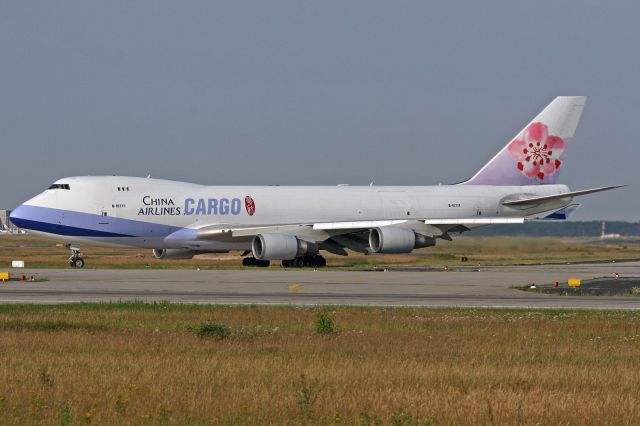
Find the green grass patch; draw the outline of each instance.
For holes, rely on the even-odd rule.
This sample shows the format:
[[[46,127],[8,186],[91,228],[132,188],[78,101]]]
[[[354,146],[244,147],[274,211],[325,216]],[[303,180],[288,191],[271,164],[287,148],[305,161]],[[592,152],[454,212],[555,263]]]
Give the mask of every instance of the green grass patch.
[[[108,326],[101,324],[77,322],[73,322],[58,320],[29,321],[21,320],[5,320],[0,322],[0,331],[21,331],[54,332],[75,330],[91,332],[97,332],[110,330]]]
[[[192,328],[192,329],[198,337],[203,338],[212,337],[218,340],[222,340],[228,337],[232,334],[230,327],[224,324],[218,322],[208,321],[203,323]]]
[[[338,329],[336,324],[334,320],[329,314],[327,310],[323,310],[317,317],[315,329],[317,334],[324,335],[329,335],[337,333]]]

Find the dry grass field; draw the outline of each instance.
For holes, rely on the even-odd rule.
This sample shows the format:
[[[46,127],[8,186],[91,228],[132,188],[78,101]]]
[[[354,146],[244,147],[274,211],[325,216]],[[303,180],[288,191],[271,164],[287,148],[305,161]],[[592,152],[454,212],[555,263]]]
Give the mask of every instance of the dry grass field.
[[[370,268],[377,265],[432,266],[461,265],[461,257],[467,257],[471,264],[494,264],[498,265],[526,263],[603,261],[610,260],[640,259],[640,240],[636,239],[619,240],[615,243],[603,243],[595,239],[578,238],[486,237],[462,236],[451,242],[439,240],[436,247],[417,250],[409,255],[374,255],[366,256],[351,252],[348,258],[327,254],[329,267],[350,268]],[[238,268],[241,264],[240,253],[200,255],[191,260],[155,259],[151,250],[132,248],[111,248],[82,246],[87,262],[87,268],[169,268]],[[52,241],[28,235],[0,237],[0,268],[9,266],[13,259],[25,260],[27,267],[66,268],[69,251],[63,247],[58,247]],[[279,262],[273,262],[272,267],[281,268]]]
[[[337,332],[323,335],[316,332],[316,322],[323,308],[201,306],[133,303],[112,305],[0,306],[0,424],[296,424],[346,425],[589,424],[640,424],[640,315],[636,313],[569,311],[445,310],[370,308],[329,308],[328,314],[337,326]],[[200,338],[197,331],[213,331]]]

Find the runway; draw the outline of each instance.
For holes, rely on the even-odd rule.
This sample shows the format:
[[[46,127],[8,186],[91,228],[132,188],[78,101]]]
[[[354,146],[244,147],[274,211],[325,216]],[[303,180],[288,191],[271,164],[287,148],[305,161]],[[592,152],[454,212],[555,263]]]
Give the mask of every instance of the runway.
[[[577,297],[527,293],[511,287],[534,283],[541,284],[575,277],[584,279],[612,275],[617,272],[622,276],[640,276],[640,262],[612,264],[546,265],[500,267],[464,268],[448,271],[398,271],[382,272],[279,270],[265,270],[257,269],[200,271],[190,270],[75,270],[66,269],[26,270],[22,272],[47,280],[40,282],[12,282],[0,284],[0,303],[45,303],[102,302],[126,300],[165,301],[176,303],[233,304],[281,304],[304,305],[328,304],[392,306],[545,308],[584,308],[640,310],[640,297]]]

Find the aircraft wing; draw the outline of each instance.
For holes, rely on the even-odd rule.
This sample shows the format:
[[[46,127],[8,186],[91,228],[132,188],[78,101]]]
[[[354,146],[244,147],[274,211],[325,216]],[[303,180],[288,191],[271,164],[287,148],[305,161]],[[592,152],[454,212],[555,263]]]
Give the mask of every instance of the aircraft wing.
[[[408,222],[407,220],[381,220],[379,221],[334,222],[307,224],[278,225],[270,226],[248,227],[239,226],[233,227],[226,227],[223,225],[215,225],[202,227],[197,230],[197,237],[200,239],[207,239],[216,240],[233,238],[252,237],[258,234],[265,233],[281,233],[293,235],[314,241],[321,241],[332,235],[368,230],[376,227],[402,224]]]
[[[525,218],[464,218],[458,219],[444,218],[442,219],[357,221],[282,225],[251,227],[236,226],[232,227],[226,227],[221,224],[207,226],[197,229],[197,238],[207,240],[234,240],[243,239],[248,240],[261,233],[280,233],[292,235],[310,242],[323,242],[331,239],[341,246],[356,250],[350,239],[360,240],[365,238],[368,231],[374,228],[388,226],[397,226],[410,229],[427,236],[451,239],[446,232],[458,230],[462,231],[481,226],[504,223],[523,223]]]
[[[384,226],[396,225],[405,223],[410,222],[407,220],[381,220],[377,221],[359,221],[341,222],[337,222],[319,223],[313,224],[313,229],[318,230],[338,230],[361,229],[369,229]]]
[[[564,199],[568,199],[579,196],[623,187],[627,185],[616,185],[614,186],[610,186],[590,189],[570,192],[560,194],[545,196],[537,196],[511,200],[502,201],[502,204],[506,206],[523,207],[536,206],[548,202]]]
[[[220,239],[224,239],[230,237],[252,237],[261,233],[289,233],[299,231],[305,228],[309,228],[309,225],[282,225],[272,226],[250,227],[226,227],[218,225],[201,227],[197,231],[197,237],[200,239],[209,239],[213,240]]]
[[[279,233],[291,235],[306,241],[318,244],[320,248],[335,254],[347,256],[346,248],[361,253],[369,253],[369,231],[374,228],[388,226],[396,226],[411,229],[417,233],[430,237],[451,240],[450,232],[462,232],[475,228],[496,224],[516,224],[531,220],[541,219],[532,217],[472,217],[470,218],[449,218],[398,220],[356,221],[277,225],[271,226],[232,226],[221,224],[205,226],[196,230],[198,239],[225,241],[249,241],[255,236],[262,233]]]
[[[506,224],[523,223],[526,219],[523,217],[488,217],[484,218],[480,218],[440,219],[429,219],[422,221],[426,224],[431,225],[479,225]]]

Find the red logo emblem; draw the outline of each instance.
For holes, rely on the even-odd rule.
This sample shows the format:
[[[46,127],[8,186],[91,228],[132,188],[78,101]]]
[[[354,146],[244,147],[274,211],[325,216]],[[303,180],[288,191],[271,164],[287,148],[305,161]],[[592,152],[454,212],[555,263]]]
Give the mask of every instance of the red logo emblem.
[[[245,199],[245,204],[246,210],[249,215],[249,216],[253,216],[255,212],[255,203],[253,199],[249,196],[246,196]]]

